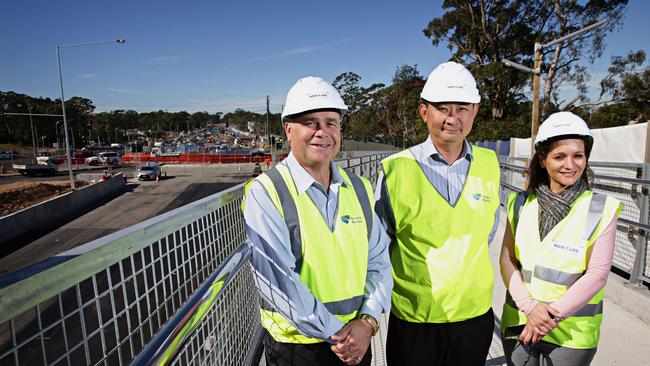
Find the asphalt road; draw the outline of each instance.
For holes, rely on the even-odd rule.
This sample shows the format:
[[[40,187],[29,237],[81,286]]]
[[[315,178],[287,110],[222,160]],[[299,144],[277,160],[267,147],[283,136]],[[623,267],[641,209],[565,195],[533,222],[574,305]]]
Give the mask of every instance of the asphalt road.
[[[0,274],[11,272],[41,261],[62,252],[215,193],[252,178],[253,164],[237,165],[203,166],[165,166],[166,176],[159,182],[141,182],[129,180],[127,192],[107,202],[61,227],[56,229],[16,251],[0,259]],[[106,296],[97,302],[90,301],[94,295],[93,282],[85,281],[78,286],[78,294],[72,289],[61,294],[59,298],[63,307],[67,309],[73,308],[82,300],[90,304],[83,310],[83,320],[87,331],[97,328],[105,315],[103,311],[114,306]],[[85,337],[80,322],[69,319],[66,328],[56,327],[47,332],[45,346],[48,355],[59,355],[64,353],[67,346],[63,340],[79,340]],[[58,320],[60,308],[54,298],[41,304],[40,316],[37,320],[32,312],[13,322],[19,338],[23,334],[29,334],[42,322],[49,324]],[[86,354],[83,346],[70,353],[69,359],[72,364],[98,363],[102,357],[102,344],[98,343],[101,337],[95,336],[89,340]],[[41,364],[42,356],[40,342],[33,342],[20,349],[20,364]],[[138,336],[131,351],[129,342],[120,346],[118,351],[111,353],[107,364],[118,364],[118,352],[127,360],[140,351],[142,344],[137,344]],[[119,328],[120,334],[142,331],[147,341],[152,334],[145,334],[148,327],[131,330],[126,316],[122,316],[109,326]],[[125,273],[98,274],[96,286],[103,288],[108,286],[108,276],[131,276],[133,268],[124,268]],[[144,288],[143,276],[138,276],[135,280],[124,283],[126,293],[132,294],[136,291],[135,287]],[[0,348],[4,347],[9,335],[0,330]],[[138,319],[139,309],[129,309],[131,319]],[[109,347],[117,347],[109,342],[112,332],[103,332]],[[167,298],[160,301],[172,301]]]
[[[29,243],[19,243],[21,248],[0,259],[0,274],[11,272],[55,255],[64,251],[127,227],[243,182],[252,177],[253,164],[241,164],[240,166],[234,165],[193,166],[175,165],[165,166],[166,176],[159,182],[140,182],[129,178],[127,191],[121,195],[68,223]]]

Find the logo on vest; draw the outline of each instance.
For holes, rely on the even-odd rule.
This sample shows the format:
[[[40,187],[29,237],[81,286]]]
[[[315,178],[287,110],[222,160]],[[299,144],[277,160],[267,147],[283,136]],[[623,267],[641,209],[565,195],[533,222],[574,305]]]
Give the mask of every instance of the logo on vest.
[[[556,252],[574,257],[581,257],[584,249],[583,247],[575,246],[564,243],[554,240],[552,242],[552,249]]]
[[[362,223],[362,219],[360,216],[354,217],[349,216],[351,215],[345,215],[341,217],[342,222],[346,224],[350,223],[355,224]]]
[[[472,194],[472,198],[476,201],[480,201],[488,203],[491,202],[491,198],[489,196],[479,193],[474,193],[476,194]]]

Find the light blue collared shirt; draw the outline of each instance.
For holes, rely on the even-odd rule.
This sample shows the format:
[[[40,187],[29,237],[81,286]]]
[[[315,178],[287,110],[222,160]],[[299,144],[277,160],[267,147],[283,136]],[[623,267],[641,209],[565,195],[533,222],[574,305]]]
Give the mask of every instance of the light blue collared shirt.
[[[450,164],[445,159],[438,151],[432,141],[430,135],[424,142],[409,148],[412,154],[430,183],[443,198],[453,206],[458,200],[462,192],[469,171],[470,165],[474,158],[471,146],[465,139],[464,143],[464,147],[460,158]],[[389,235],[391,240],[395,240],[395,227],[392,219],[393,215],[392,210],[389,203],[382,201],[382,187],[384,183],[384,176],[382,171],[378,179],[375,191],[376,210]],[[500,211],[498,208],[495,215],[494,223],[488,238],[488,244],[492,241],[498,227]]]
[[[325,307],[300,280],[299,274],[295,272],[295,258],[291,251],[290,235],[284,219],[268,195],[262,184],[256,181],[248,189],[245,199],[244,215],[248,237],[253,249],[251,262],[255,276],[255,282],[261,296],[283,315],[305,336],[318,339],[327,340],[345,325],[328,311]],[[390,308],[393,282],[388,251],[389,239],[377,215],[373,213],[373,224],[369,242],[368,255],[368,264],[363,304],[360,311],[379,319],[380,314],[388,312]],[[283,162],[289,169],[299,194],[307,194],[318,209],[332,231],[333,230],[338,207],[338,194],[341,184],[348,185],[332,161],[330,168],[331,174],[330,184],[327,189],[318,183],[299,163],[291,152]]]

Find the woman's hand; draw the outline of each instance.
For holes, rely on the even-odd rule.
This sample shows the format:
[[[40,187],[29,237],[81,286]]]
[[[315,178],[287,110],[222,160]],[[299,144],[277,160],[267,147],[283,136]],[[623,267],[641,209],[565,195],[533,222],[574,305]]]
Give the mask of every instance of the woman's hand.
[[[531,345],[536,343],[555,328],[562,317],[562,315],[559,311],[544,303],[539,302],[527,316],[528,317],[528,321],[524,329],[520,335],[520,341],[525,345]]]
[[[519,337],[520,342],[526,346],[532,345],[536,343],[543,338],[544,334],[539,333],[531,323],[527,323],[524,328]]]
[[[540,302],[538,302],[536,306],[527,314],[528,322],[532,326],[536,329],[538,333],[545,335],[552,331],[557,325],[558,320],[561,316],[561,313],[551,307],[547,304]]]

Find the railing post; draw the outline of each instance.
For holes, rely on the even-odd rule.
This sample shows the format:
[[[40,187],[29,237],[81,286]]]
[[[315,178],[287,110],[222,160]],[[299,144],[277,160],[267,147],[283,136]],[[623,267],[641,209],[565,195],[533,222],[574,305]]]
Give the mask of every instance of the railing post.
[[[634,243],[636,251],[634,263],[630,273],[630,279],[625,285],[631,287],[641,287],[641,277],[645,274],[647,245],[648,233],[645,229],[639,227]],[[650,225],[650,216],[649,212],[650,208],[649,191],[649,187],[644,186],[640,186],[641,193],[636,201],[640,212],[639,217],[639,223]],[[642,177],[643,180],[648,180],[650,176],[650,164],[643,164]]]

